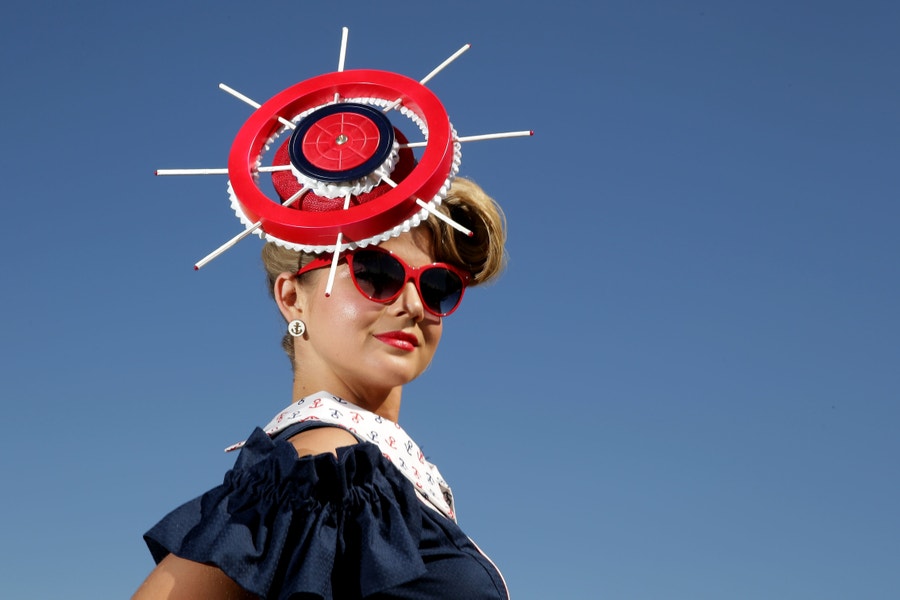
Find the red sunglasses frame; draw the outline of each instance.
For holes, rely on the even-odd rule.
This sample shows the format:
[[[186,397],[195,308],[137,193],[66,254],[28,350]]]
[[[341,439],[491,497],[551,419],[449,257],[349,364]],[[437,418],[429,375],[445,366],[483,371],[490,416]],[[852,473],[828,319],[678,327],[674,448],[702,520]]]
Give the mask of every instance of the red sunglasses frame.
[[[356,288],[363,296],[372,301],[383,304],[390,303],[401,295],[406,284],[412,280],[424,308],[431,314],[440,317],[444,317],[453,313],[460,305],[469,282],[472,278],[471,274],[448,263],[436,262],[416,267],[412,267],[396,254],[388,250],[374,246],[367,246],[344,252],[339,259],[346,261],[349,267],[350,277]],[[368,251],[377,252],[389,255],[401,265],[404,271],[404,280],[396,293],[386,298],[374,298],[363,290],[357,281],[353,266],[353,256],[359,251]],[[435,268],[444,268],[461,279],[461,288],[459,298],[454,306],[448,311],[442,313],[434,310],[429,306],[422,294],[420,281],[422,273]],[[331,266],[333,259],[329,257],[317,257],[302,267],[294,275],[299,276],[307,272]]]

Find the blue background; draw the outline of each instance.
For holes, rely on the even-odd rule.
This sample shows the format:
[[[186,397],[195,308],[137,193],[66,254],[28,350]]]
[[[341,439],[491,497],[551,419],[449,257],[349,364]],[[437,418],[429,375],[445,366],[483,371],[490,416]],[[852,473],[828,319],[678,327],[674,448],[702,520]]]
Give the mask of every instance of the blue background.
[[[502,568],[515,598],[760,599],[886,599],[900,596],[900,367],[900,235],[900,71],[900,5],[894,2],[498,2],[225,2],[18,2],[0,18],[0,172],[3,176],[2,295],[0,482],[0,593],[7,598],[123,598],[132,593],[153,566],[140,535],[170,509],[217,483],[234,458],[220,451],[291,402],[289,366],[279,347],[283,323],[266,295],[255,237],[195,273],[192,264],[241,229],[226,203],[225,177],[153,178],[156,168],[224,167],[231,141],[251,109],[216,88],[222,81],[261,101],[304,78],[337,69],[341,26],[350,27],[347,67],[385,69],[420,78],[467,41],[474,47],[431,82],[461,136],[533,128],[534,138],[465,144],[462,171],[498,197],[509,220],[509,267],[499,284],[470,292],[461,310],[448,320],[438,358],[425,376],[407,387],[401,421],[455,488],[462,525]]]

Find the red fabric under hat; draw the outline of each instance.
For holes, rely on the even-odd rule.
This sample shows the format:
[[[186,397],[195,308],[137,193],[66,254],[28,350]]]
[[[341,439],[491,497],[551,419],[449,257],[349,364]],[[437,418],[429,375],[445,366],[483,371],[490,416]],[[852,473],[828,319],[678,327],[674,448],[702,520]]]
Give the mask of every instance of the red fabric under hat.
[[[303,195],[299,201],[294,203],[291,208],[314,212],[326,212],[336,210],[342,210],[344,205],[344,198],[329,198],[321,196],[309,191]],[[273,186],[283,202],[295,194],[302,186],[291,171],[277,171],[272,173]],[[406,148],[400,148],[398,161],[389,178],[397,184],[404,179],[412,172],[416,165],[416,160],[412,149]],[[393,188],[383,181],[371,191],[351,198],[350,206],[359,205],[377,198]],[[273,166],[277,166],[290,164],[289,147],[291,139],[287,139],[278,149],[273,156]],[[394,128],[396,140],[400,145],[407,144],[407,140],[400,130]]]

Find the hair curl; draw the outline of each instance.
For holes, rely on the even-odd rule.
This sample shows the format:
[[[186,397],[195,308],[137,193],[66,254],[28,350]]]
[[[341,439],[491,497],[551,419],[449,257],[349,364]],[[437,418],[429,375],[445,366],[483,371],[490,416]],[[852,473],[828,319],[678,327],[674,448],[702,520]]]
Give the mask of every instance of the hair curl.
[[[474,182],[464,178],[456,178],[452,183],[448,196],[437,209],[473,232],[471,237],[458,231],[436,217],[431,216],[424,220],[414,231],[422,228],[430,233],[436,261],[449,263],[471,274],[470,287],[494,280],[502,271],[506,262],[506,224],[504,215],[499,205]],[[267,275],[269,293],[274,296],[274,283],[283,272],[294,272],[315,258],[315,254],[292,250],[268,241],[262,248],[262,259]],[[293,362],[293,337],[286,333],[282,340],[282,347]]]

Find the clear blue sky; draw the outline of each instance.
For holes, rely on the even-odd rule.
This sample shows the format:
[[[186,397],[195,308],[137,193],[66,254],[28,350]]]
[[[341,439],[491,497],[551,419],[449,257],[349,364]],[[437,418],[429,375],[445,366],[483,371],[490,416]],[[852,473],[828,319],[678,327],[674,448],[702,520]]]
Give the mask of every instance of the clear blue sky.
[[[342,25],[351,28],[346,68],[376,68],[421,77],[466,41],[474,47],[431,83],[461,135],[534,128],[535,138],[467,144],[461,169],[500,199],[510,222],[510,267],[496,286],[474,290],[446,324],[444,342],[430,371],[406,390],[401,421],[455,488],[463,527],[500,564],[516,600],[563,598],[701,600],[897,598],[900,593],[900,203],[900,6],[895,2],[389,2],[20,2],[0,19],[0,156],[5,212],[0,258],[3,263],[0,472],[0,595],[18,599],[127,597],[153,566],[140,535],[170,509],[219,482],[233,459],[220,451],[291,402],[289,367],[278,346],[283,324],[265,294],[255,237],[196,273],[191,264],[241,229],[228,206],[224,177],[153,178],[155,168],[225,167],[228,148],[250,109],[216,88],[221,81],[261,100],[302,79],[336,69]]]

